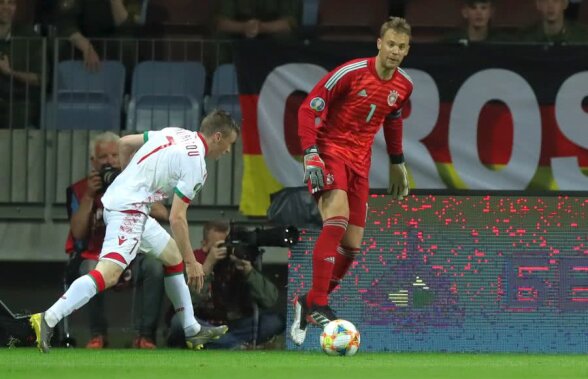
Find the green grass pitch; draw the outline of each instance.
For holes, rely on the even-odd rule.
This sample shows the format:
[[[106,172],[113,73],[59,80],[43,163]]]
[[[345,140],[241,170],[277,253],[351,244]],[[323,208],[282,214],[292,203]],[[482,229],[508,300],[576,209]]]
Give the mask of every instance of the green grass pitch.
[[[54,349],[48,354],[43,354],[32,348],[0,349],[0,379],[25,379],[96,379],[195,378],[203,379],[222,378],[244,379],[255,378],[305,378],[410,379],[414,378],[433,379],[460,379],[464,378],[481,379],[549,379],[588,378],[588,357],[580,355],[471,354],[387,353],[359,353],[353,357],[329,357],[321,353],[285,351],[193,351],[160,349],[155,351],[123,350],[113,350],[91,351],[83,349]]]

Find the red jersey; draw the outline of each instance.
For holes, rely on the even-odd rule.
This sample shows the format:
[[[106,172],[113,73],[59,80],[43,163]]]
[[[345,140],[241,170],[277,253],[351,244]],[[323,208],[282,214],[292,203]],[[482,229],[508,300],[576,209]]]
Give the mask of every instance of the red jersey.
[[[376,57],[352,60],[336,68],[319,81],[304,101],[298,112],[299,132],[302,148],[306,149],[313,145],[317,145],[320,153],[340,158],[359,175],[368,177],[371,160],[371,151],[374,138],[380,127],[384,125],[388,154],[395,155],[402,155],[402,126],[401,109],[412,93],[413,85],[409,76],[400,68],[396,69],[391,79],[383,80],[378,76],[375,66]]]
[[[70,230],[67,238],[65,250],[69,255],[76,250],[85,259],[98,260],[102,247],[105,235],[106,227],[103,218],[103,206],[101,200],[102,196],[100,193],[94,200],[88,235],[85,240],[75,240]],[[85,178],[67,187],[67,208],[69,219],[78,210],[81,200],[87,191],[88,179]]]

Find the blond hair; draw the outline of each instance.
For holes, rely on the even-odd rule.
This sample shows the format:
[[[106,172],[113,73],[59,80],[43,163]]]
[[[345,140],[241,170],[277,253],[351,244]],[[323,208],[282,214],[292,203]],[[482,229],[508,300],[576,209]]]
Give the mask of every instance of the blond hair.
[[[398,33],[402,33],[407,34],[410,38],[411,34],[411,27],[407,20],[403,18],[399,17],[390,17],[387,21],[383,23],[380,29],[380,37],[383,37],[388,30],[393,30]]]

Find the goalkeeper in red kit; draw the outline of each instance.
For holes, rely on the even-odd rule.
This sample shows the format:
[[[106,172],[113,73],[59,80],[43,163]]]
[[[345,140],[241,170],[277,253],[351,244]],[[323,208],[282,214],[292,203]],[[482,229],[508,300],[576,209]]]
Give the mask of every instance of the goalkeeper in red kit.
[[[392,17],[382,25],[377,43],[378,53],[375,57],[352,60],[336,68],[319,81],[305,100],[298,112],[299,134],[304,152],[304,181],[317,200],[324,225],[314,247],[312,287],[308,293],[294,299],[295,313],[290,335],[295,344],[302,345],[306,336],[306,328],[309,323],[323,327],[336,316],[328,304],[329,293],[337,286],[348,270],[359,251],[364,232],[369,192],[369,175],[372,145],[376,134],[383,125],[387,148],[390,158],[390,177],[389,192],[399,200],[408,195],[408,182],[402,147],[402,107],[408,100],[414,88],[411,79],[399,66],[408,53],[411,31],[410,25],[402,18]]]

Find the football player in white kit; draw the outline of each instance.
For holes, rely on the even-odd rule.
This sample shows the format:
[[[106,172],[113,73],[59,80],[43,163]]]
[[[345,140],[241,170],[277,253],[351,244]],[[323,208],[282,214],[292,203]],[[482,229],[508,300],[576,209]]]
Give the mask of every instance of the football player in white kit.
[[[139,249],[160,259],[165,269],[165,291],[176,311],[181,315],[188,348],[199,349],[210,340],[218,338],[227,331],[227,326],[209,327],[201,326],[195,319],[188,284],[199,290],[203,287],[204,274],[201,264],[196,261],[190,241],[186,214],[190,202],[203,186],[207,175],[205,157],[216,159],[229,152],[240,133],[239,127],[227,112],[215,111],[203,119],[199,132],[171,127],[123,137],[119,144],[119,154],[123,171],[108,188],[102,199],[106,232],[99,262],[96,269],[74,281],[65,294],[43,313],[34,314],[30,320],[37,337],[37,346],[43,352],[48,352],[53,329],[59,321],[84,305],[96,294],[116,284],[121,274],[134,258]],[[148,215],[152,204],[166,199],[173,196],[169,220],[174,238],[156,221]],[[184,276],[184,270],[187,276],[187,284]]]

